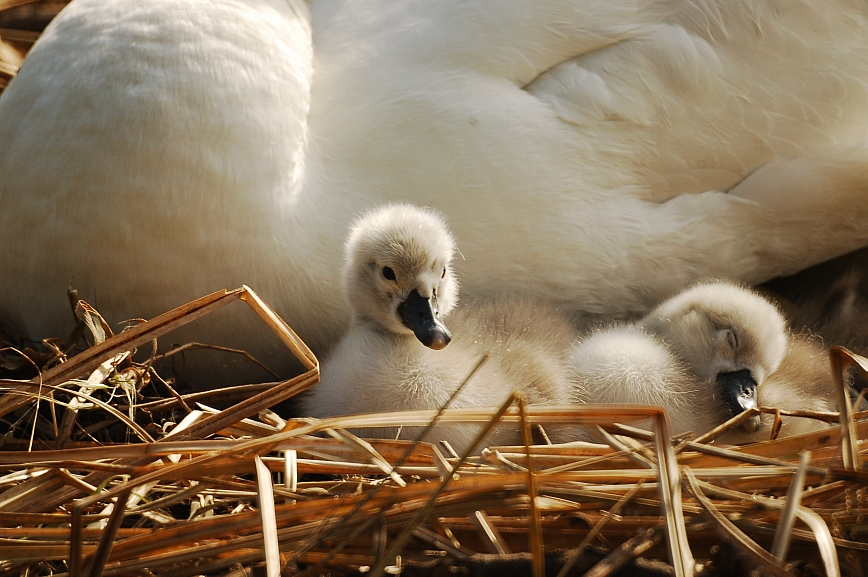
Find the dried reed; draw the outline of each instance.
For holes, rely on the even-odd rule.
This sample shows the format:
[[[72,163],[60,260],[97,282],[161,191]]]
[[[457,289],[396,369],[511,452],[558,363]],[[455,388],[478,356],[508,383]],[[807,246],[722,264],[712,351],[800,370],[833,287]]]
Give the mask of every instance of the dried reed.
[[[839,425],[809,434],[737,447],[716,446],[713,439],[755,413],[745,413],[699,438],[671,438],[664,413],[657,408],[616,406],[529,407],[516,395],[498,409],[417,411],[285,422],[264,410],[314,384],[318,378],[318,362],[308,348],[249,288],[211,294],[113,337],[96,311],[82,307],[78,337],[89,333],[95,345],[70,358],[72,343],[47,341],[45,354],[22,346],[19,361],[42,369],[33,380],[0,380],[0,415],[9,424],[0,453],[0,575],[40,575],[211,575],[418,574],[591,575],[634,574],[640,569],[647,575],[743,575],[755,568],[775,575],[859,575],[868,560],[868,476],[861,465],[868,429],[867,414],[853,414],[844,387],[846,367],[868,368],[868,361],[839,347],[832,351],[833,377],[842,412],[817,414],[761,408],[781,418],[814,418]],[[171,330],[237,300],[245,301],[302,364],[306,372],[287,380],[181,395],[148,364],[133,363],[130,352]],[[519,427],[524,444],[456,455],[428,443],[360,439],[351,432],[357,428],[426,426],[434,423],[478,423],[481,439],[496,425]],[[47,22],[66,4],[65,0],[0,0],[0,92],[5,88],[39,34],[11,22]],[[559,424],[598,428],[607,444],[533,444],[531,433]],[[152,379],[169,395],[143,402],[140,389]],[[122,441],[100,434],[120,426],[130,438]],[[236,404],[219,411],[205,405],[216,397]],[[651,431],[629,425],[652,419]],[[158,415],[158,421],[142,424],[142,415]],[[186,414],[174,425],[176,409]]]
[[[88,442],[66,435],[64,448],[49,448],[38,430],[37,449],[0,451],[0,575],[211,575],[363,573],[372,574],[436,574],[437,570],[481,574],[501,566],[520,574],[629,574],[641,566],[648,575],[738,574],[757,567],[770,574],[852,574],[868,557],[867,475],[860,469],[868,423],[847,410],[835,416],[840,425],[805,435],[738,447],[716,446],[711,438],[671,438],[665,415],[659,408],[624,406],[529,407],[516,394],[499,408],[404,412],[284,421],[264,409],[313,385],[318,378],[318,360],[284,322],[248,287],[211,294],[112,337],[95,310],[82,315],[96,344],[28,381],[0,382],[0,415],[26,414],[35,422],[47,409],[35,410],[41,401],[68,415],[99,413],[135,433],[127,442]],[[113,394],[111,383],[132,367],[130,351],[175,328],[237,300],[244,301],[302,364],[306,372],[281,382],[247,385],[248,397],[221,411],[206,406],[194,395],[174,395],[146,405],[171,417],[171,407],[194,406],[178,424],[144,430],[134,386],[128,396]],[[480,447],[491,428],[515,426],[523,433],[521,447],[490,447],[454,456],[429,443],[360,439],[351,430],[362,428],[431,426],[478,423]],[[599,429],[607,444],[534,444],[531,432],[562,424]],[[836,386],[843,392],[847,366],[868,367],[868,361],[840,348],[832,352]],[[18,427],[18,435],[34,436],[34,428]],[[634,426],[651,421],[651,431]]]

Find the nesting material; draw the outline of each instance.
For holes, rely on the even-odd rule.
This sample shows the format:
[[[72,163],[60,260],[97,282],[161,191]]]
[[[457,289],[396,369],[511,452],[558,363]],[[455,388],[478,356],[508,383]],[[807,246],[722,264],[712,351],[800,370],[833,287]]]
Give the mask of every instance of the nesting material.
[[[868,414],[851,412],[843,377],[851,365],[865,371],[868,361],[839,348],[832,351],[832,374],[841,414],[758,409],[780,420],[812,418],[836,425],[814,433],[731,448],[714,443],[718,436],[756,414],[751,410],[699,438],[671,438],[664,413],[653,407],[607,406],[527,407],[519,395],[492,409],[425,411],[349,416],[324,420],[284,419],[266,409],[305,390],[318,381],[318,362],[308,348],[252,290],[245,288],[211,294],[114,336],[96,311],[80,303],[75,314],[93,346],[74,356],[57,340],[45,341],[46,348],[2,356],[37,366],[40,374],[31,380],[0,380],[0,575],[89,575],[220,576],[325,574],[484,575],[634,575],[746,575],[754,567],[774,575],[859,575],[868,562],[868,476],[861,466],[868,447]],[[135,361],[133,352],[169,331],[235,301],[244,301],[300,362],[305,372],[278,382],[245,384],[229,389],[180,395],[168,382],[158,383],[165,397],[142,402],[140,393],[148,380],[161,378],[148,362]],[[350,432],[355,428],[428,426],[434,423],[475,423],[481,435],[499,423],[520,428],[523,446],[489,447],[458,456],[447,447],[407,441],[362,440]],[[6,87],[43,26],[66,4],[64,0],[0,0],[0,91]],[[596,430],[602,443],[545,444],[545,428],[563,423],[581,424]],[[213,410],[214,398],[231,406]]]
[[[503,406],[476,410],[431,410],[287,421],[265,409],[316,384],[318,361],[289,327],[248,287],[211,294],[112,337],[96,311],[80,303],[77,315],[97,344],[27,381],[0,381],[0,416],[26,422],[10,430],[0,451],[0,575],[243,575],[396,574],[417,575],[462,574],[607,575],[643,570],[652,575],[741,575],[756,567],[775,575],[804,574],[850,575],[868,562],[868,476],[862,469],[868,425],[864,414],[781,415],[780,419],[820,417],[838,425],[806,435],[735,447],[716,446],[714,437],[739,422],[739,417],[699,439],[671,438],[665,414],[655,407],[611,406],[529,407],[515,394]],[[224,410],[212,409],[199,394],[181,395],[166,388],[166,399],[136,405],[136,384],[119,394],[119,382],[150,373],[136,368],[131,353],[166,332],[237,300],[247,303],[305,367],[304,373],[280,382],[242,385],[243,397]],[[362,440],[352,429],[475,423],[481,439],[497,424],[519,428],[524,445],[482,448],[457,456],[448,447],[407,441]],[[97,440],[83,440],[77,424],[63,426],[64,421],[88,414],[87,423],[110,421],[129,430],[128,442]],[[545,444],[545,427],[578,423],[598,432],[601,443]],[[868,369],[868,361],[840,348],[832,351],[836,387],[845,399],[843,376],[851,365]]]

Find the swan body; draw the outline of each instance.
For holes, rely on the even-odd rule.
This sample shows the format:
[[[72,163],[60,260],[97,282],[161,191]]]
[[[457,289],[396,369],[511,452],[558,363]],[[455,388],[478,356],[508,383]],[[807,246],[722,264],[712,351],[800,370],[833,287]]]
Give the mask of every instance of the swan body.
[[[530,403],[563,403],[569,401],[569,384],[561,368],[560,352],[573,332],[568,322],[527,301],[494,301],[462,306],[449,317],[452,333],[443,324],[457,302],[457,283],[451,262],[455,246],[445,224],[434,213],[407,205],[391,205],[368,213],[354,224],[348,240],[344,273],[346,293],[353,312],[351,328],[322,367],[321,381],[304,400],[304,414],[319,417],[360,413],[422,409],[498,407],[514,389],[524,392]],[[475,425],[446,425],[435,427],[425,440],[446,440],[459,452],[467,450],[479,431]],[[366,436],[414,438],[421,432],[415,428],[362,430]],[[488,441],[519,442],[517,429],[501,429]],[[490,357],[455,396],[451,398],[485,353]]]
[[[577,401],[597,403],[635,403],[660,405],[668,410],[675,433],[690,431],[701,435],[740,412],[757,406],[757,394],[761,395],[769,376],[781,365],[788,347],[786,327],[783,317],[771,303],[751,291],[727,282],[700,283],[663,303],[635,324],[597,330],[577,343],[568,357],[575,374]],[[752,432],[760,427],[759,419],[754,419],[744,426]]]
[[[321,354],[337,339],[351,315],[338,287],[343,231],[363,208],[397,200],[428,204],[447,215],[466,259],[456,263],[466,295],[478,297],[515,290],[569,309],[623,316],[641,314],[701,277],[729,277],[753,284],[867,244],[868,5],[847,0],[632,1],[536,0],[507,6],[486,1],[415,2],[313,0],[310,9],[301,0],[75,0],[47,29],[0,100],[0,316],[34,338],[68,333],[66,290],[72,274],[80,294],[111,320],[155,315],[215,289],[250,284]],[[267,362],[284,359],[278,344],[266,342],[256,321],[221,316],[210,320],[210,338],[246,348]]]

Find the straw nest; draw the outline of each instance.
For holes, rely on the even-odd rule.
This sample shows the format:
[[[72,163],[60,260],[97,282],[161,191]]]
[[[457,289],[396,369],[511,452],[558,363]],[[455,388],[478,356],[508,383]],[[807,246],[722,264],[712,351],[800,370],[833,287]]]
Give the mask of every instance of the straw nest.
[[[715,446],[714,437],[745,418],[745,414],[700,438],[671,438],[664,412],[654,407],[610,406],[527,407],[520,395],[493,409],[424,411],[285,421],[266,409],[307,389],[318,381],[318,362],[304,343],[251,289],[244,287],[212,294],[114,335],[96,310],[71,295],[79,325],[69,342],[49,340],[43,352],[5,349],[2,357],[7,368],[40,367],[32,380],[0,380],[0,414],[5,432],[0,449],[0,575],[318,575],[322,574],[487,575],[744,575],[755,569],[774,575],[861,575],[868,558],[867,475],[860,469],[868,423],[852,413],[848,397],[843,413],[808,415],[838,424],[813,434],[735,447]],[[156,338],[234,301],[244,302],[303,365],[303,373],[274,383],[250,384],[223,391],[180,394],[157,370]],[[478,423],[480,439],[497,423],[521,429],[523,446],[489,448],[463,455],[426,443],[359,439],[348,430],[360,427],[424,426],[433,423]],[[580,423],[598,432],[601,443],[545,444],[545,428],[560,423]],[[867,360],[838,347],[830,353],[836,390],[844,401],[847,370],[868,368]],[[67,352],[75,340],[91,345],[74,356]],[[218,411],[207,404],[217,396],[230,406]],[[777,419],[809,418],[777,412]]]
[[[777,419],[816,418],[834,426],[811,434],[738,447],[716,446],[713,438],[754,413],[746,413],[701,438],[671,437],[664,413],[653,407],[606,406],[527,407],[520,395],[491,410],[440,410],[284,421],[267,408],[316,385],[319,363],[304,343],[251,289],[245,288],[212,294],[114,335],[96,310],[70,294],[79,327],[69,339],[50,339],[38,345],[6,332],[0,362],[9,375],[33,370],[34,377],[0,380],[0,576],[81,575],[235,575],[401,574],[406,575],[745,575],[755,570],[772,575],[864,575],[868,561],[868,475],[860,468],[868,427],[867,414],[852,414],[845,387],[846,371],[865,371],[868,361],[839,347],[831,351],[831,369],[841,414],[789,413],[763,407]],[[284,380],[181,395],[160,371],[157,342],[162,335],[234,301],[244,301],[302,364],[303,373]],[[463,455],[426,443],[359,439],[348,430],[358,427],[426,426],[435,423],[478,423],[481,438],[497,423],[521,428],[523,446],[490,448]],[[0,1],[0,91],[8,83],[41,30],[66,2]],[[602,444],[544,444],[546,426],[579,422],[597,432]]]

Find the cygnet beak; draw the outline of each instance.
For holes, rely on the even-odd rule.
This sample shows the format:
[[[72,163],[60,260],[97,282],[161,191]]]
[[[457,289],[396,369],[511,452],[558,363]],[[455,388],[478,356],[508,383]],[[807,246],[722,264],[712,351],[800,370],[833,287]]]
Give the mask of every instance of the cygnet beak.
[[[757,384],[748,369],[727,373],[718,373],[716,381],[723,394],[724,399],[733,416],[737,415],[749,409],[756,408],[757,404]],[[742,427],[748,432],[754,432],[759,429],[760,419],[758,415],[742,423]]]
[[[403,303],[399,305],[397,311],[405,325],[412,330],[419,341],[424,345],[435,350],[440,350],[447,346],[451,340],[451,333],[439,318],[436,296],[433,296],[429,299],[424,298],[414,289]]]

